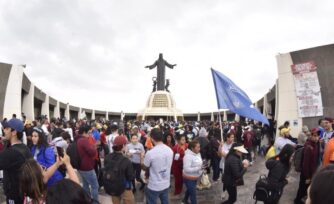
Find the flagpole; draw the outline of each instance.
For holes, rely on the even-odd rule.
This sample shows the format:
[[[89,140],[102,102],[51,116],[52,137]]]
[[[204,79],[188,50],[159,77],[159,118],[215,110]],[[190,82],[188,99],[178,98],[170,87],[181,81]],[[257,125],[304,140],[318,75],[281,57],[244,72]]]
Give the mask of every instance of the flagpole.
[[[222,123],[220,111],[218,108],[219,117],[220,129],[221,133],[220,131],[221,137],[221,141],[224,142],[223,137],[223,132]]]

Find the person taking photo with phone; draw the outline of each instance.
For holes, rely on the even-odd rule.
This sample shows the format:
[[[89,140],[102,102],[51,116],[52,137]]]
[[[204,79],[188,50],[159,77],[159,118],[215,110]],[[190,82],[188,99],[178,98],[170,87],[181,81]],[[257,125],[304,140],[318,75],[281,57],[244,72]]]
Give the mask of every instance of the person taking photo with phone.
[[[56,156],[54,151],[52,147],[49,146],[46,140],[46,138],[42,129],[40,128],[35,127],[34,129],[33,127],[32,138],[32,142],[33,144],[31,148],[31,153],[33,157],[45,171],[47,169],[51,166],[55,163],[56,163]],[[57,170],[56,170],[52,177],[48,180],[47,185],[50,186],[63,178],[62,174]]]

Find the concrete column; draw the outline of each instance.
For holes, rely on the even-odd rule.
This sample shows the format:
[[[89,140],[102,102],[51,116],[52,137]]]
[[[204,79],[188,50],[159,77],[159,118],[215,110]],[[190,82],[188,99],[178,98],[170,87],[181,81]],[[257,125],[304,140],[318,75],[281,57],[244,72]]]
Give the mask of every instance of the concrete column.
[[[125,114],[122,110],[120,116],[121,121],[123,121],[123,120],[125,116]]]
[[[81,118],[82,112],[82,108],[80,106],[78,114],[78,116],[77,120],[83,119]]]
[[[68,102],[65,110],[65,117],[67,121],[70,120],[70,109],[69,104]]]
[[[223,117],[223,121],[227,121],[227,111],[223,111],[223,115],[224,113]]]
[[[276,56],[278,72],[278,95],[279,97],[276,106],[278,106],[278,112],[276,113],[278,116],[277,123],[277,127],[281,126],[285,121],[289,121],[291,130],[290,132],[292,136],[296,138],[298,134],[302,127],[302,118],[298,118],[298,112],[297,99],[294,81],[291,66],[293,62],[289,52],[286,54],[280,54]]]
[[[45,100],[42,104],[42,108],[41,113],[42,115],[46,115],[49,120],[50,118],[50,112],[49,108],[50,108],[49,100],[49,96],[47,95],[46,94]]]
[[[268,101],[267,97],[267,93],[264,97],[264,116],[268,118],[268,119],[272,119],[271,113],[272,115],[272,109],[271,105]]]
[[[6,94],[4,102],[3,115],[4,118],[6,118],[10,119],[14,113],[19,117],[21,116],[22,110],[22,106],[21,108],[22,103],[21,101],[22,87],[23,71],[24,67],[21,65],[13,65],[11,68],[7,85],[6,90]]]
[[[240,116],[237,114],[235,114],[235,119],[233,119],[237,122],[241,121],[240,120]]]
[[[54,116],[52,117],[56,118],[60,118],[60,108],[59,101],[57,101],[57,104],[54,109]]]
[[[211,121],[214,121],[214,115],[212,111],[211,114]]]
[[[276,103],[275,108],[275,118],[274,118],[277,122],[278,118],[278,110],[279,112],[278,105],[279,98],[278,91],[278,80],[277,78],[275,85],[276,83],[275,90],[275,105]]]
[[[200,112],[198,112],[197,118],[197,122],[198,121],[202,120],[200,118]]]
[[[108,111],[106,111],[105,120],[108,121],[109,119],[108,115]]]
[[[34,110],[34,90],[35,88],[33,84],[31,82],[30,86],[29,93],[23,96],[22,107],[22,111],[26,116],[27,119],[31,121],[35,119]]]
[[[92,113],[91,120],[95,120],[95,110],[92,110]]]

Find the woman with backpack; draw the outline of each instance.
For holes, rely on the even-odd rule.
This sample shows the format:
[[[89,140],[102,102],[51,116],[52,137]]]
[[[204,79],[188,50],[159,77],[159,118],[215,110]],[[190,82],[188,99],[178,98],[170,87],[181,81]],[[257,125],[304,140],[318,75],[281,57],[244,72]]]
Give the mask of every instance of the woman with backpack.
[[[237,199],[237,186],[243,185],[243,176],[247,169],[249,165],[249,161],[247,160],[241,161],[242,155],[243,154],[247,154],[248,152],[247,151],[241,143],[235,143],[231,146],[230,150],[225,159],[225,164],[223,177],[224,189],[226,189],[229,195],[228,200],[222,203],[225,204],[233,204]]]
[[[290,170],[291,164],[290,159],[294,152],[294,148],[291,144],[286,144],[282,149],[280,153],[277,156],[273,157],[266,161],[266,167],[269,171],[268,175],[269,189],[272,192],[270,200],[263,203],[267,204],[274,204],[278,203],[279,200],[283,191],[284,186],[288,183],[287,182],[286,177]]]
[[[44,135],[43,129],[35,127],[34,129],[33,127],[32,138],[32,142],[33,144],[31,148],[31,153],[33,157],[42,167],[42,168],[46,169],[53,165],[56,161],[56,155],[53,148],[49,146]],[[47,185],[49,186],[56,182],[57,181],[64,179],[63,178],[62,174],[57,170],[53,175],[48,181]]]

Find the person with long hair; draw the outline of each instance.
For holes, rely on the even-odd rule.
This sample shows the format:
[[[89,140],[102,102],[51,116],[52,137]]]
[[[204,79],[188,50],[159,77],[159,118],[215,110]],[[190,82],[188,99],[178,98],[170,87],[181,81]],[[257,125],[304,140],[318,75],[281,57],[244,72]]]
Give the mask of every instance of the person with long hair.
[[[279,154],[273,157],[266,161],[266,167],[269,171],[268,176],[268,181],[271,187],[272,194],[270,202],[264,202],[267,204],[274,204],[278,203],[279,200],[283,191],[284,186],[288,183],[287,182],[286,177],[290,170],[291,165],[290,161],[295,149],[292,145],[288,144],[286,144],[282,149]]]
[[[65,164],[69,177],[73,181],[79,184],[79,179],[70,163],[70,159],[66,153],[64,153],[64,157],[62,158],[58,156],[56,162],[51,166],[48,169],[44,170],[41,165],[39,165],[33,158],[29,159],[23,164],[21,168],[20,181],[21,192],[25,193],[24,194],[24,204],[40,204],[45,202],[47,188],[46,184],[48,181],[58,169],[60,165]]]
[[[183,180],[186,187],[186,190],[185,195],[183,201],[184,204],[188,203],[188,199],[190,198],[191,204],[197,204],[196,191],[196,186],[198,178],[201,176],[203,171],[202,168],[203,163],[200,152],[200,145],[198,141],[194,140],[190,142],[189,143],[188,148],[185,153],[184,159],[183,160],[184,164],[183,169]]]
[[[35,127],[34,129],[33,127],[32,138],[32,142],[33,144],[31,149],[31,153],[33,157],[42,167],[46,169],[53,165],[56,161],[56,157],[53,148],[49,146],[46,140],[46,138],[42,129],[40,128]],[[48,181],[48,186],[52,185],[54,183],[59,180],[63,179],[63,177],[61,173],[57,170],[53,175]]]
[[[177,135],[177,143],[173,148],[174,157],[173,158],[172,168],[172,172],[174,176],[175,184],[175,190],[174,195],[180,195],[182,191],[183,183],[182,175],[183,165],[183,160],[187,146],[186,139],[185,135]]]
[[[234,143],[231,147],[229,152],[226,156],[225,160],[225,164],[223,177],[224,189],[226,189],[229,195],[228,200],[225,201],[224,204],[233,204],[237,199],[237,186],[242,185],[243,185],[243,176],[247,169],[249,165],[249,161],[247,160],[241,161],[242,155],[243,154],[247,154],[248,152],[247,151],[241,143]]]

